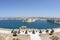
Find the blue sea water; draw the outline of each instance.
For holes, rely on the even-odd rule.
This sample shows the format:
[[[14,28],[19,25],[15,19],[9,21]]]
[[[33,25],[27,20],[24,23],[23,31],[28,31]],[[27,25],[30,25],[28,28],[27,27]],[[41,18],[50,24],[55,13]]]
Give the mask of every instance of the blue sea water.
[[[27,26],[27,28],[34,28],[41,29],[54,28],[59,28],[60,26],[60,24],[57,24],[50,22],[45,21],[47,20],[43,21],[45,20],[40,20],[30,23],[24,22],[21,20],[0,20],[0,28],[5,28],[14,29],[18,28],[22,26]]]

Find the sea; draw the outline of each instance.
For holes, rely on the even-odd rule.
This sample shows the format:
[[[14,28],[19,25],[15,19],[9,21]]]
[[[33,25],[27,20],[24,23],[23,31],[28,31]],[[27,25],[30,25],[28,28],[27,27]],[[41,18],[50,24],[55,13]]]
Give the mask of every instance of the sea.
[[[31,28],[42,29],[55,28],[60,28],[60,24],[58,24],[46,21],[47,20],[38,20],[34,22],[28,23],[30,22],[25,22],[22,20],[0,20],[0,28],[4,28],[13,29],[17,29],[21,27],[22,26],[26,26],[27,28]]]

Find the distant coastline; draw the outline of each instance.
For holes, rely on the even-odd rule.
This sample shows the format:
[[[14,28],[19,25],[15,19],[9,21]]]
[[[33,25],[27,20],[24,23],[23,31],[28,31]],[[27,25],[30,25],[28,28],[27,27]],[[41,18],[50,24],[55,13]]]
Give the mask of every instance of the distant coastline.
[[[60,19],[60,18],[48,17],[0,17],[0,20],[16,20],[27,19],[31,18],[32,19]]]

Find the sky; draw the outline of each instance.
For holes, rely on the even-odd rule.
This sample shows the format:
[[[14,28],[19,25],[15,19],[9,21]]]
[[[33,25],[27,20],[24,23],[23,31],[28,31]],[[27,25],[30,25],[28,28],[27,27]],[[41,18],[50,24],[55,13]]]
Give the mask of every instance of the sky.
[[[60,19],[60,0],[0,0],[0,17],[59,17]]]

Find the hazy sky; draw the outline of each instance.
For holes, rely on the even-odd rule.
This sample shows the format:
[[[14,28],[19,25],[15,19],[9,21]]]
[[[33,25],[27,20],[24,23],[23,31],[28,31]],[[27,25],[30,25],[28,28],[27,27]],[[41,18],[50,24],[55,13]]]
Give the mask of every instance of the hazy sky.
[[[38,16],[43,17],[60,17],[60,0],[0,0],[0,17],[40,17]]]

